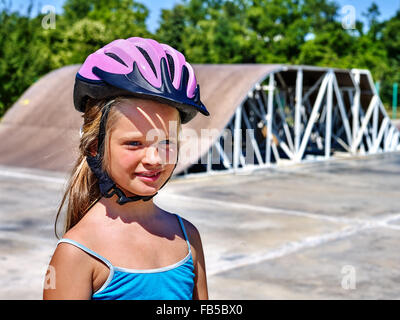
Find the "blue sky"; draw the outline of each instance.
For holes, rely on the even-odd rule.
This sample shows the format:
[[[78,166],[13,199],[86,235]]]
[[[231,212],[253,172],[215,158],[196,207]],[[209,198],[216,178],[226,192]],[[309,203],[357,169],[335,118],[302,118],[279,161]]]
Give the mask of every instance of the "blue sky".
[[[158,22],[162,8],[169,9],[173,7],[175,3],[182,2],[179,0],[139,0],[139,2],[143,3],[150,9],[150,15],[147,21],[147,24],[150,31],[154,32],[158,26]],[[381,13],[380,19],[384,20],[391,17],[395,14],[396,10],[400,9],[400,0],[375,0]],[[335,0],[341,6],[351,5],[354,6],[357,20],[365,21],[362,15],[374,0]],[[57,14],[62,12],[62,6],[65,0],[34,0],[35,7],[34,8],[34,12],[36,12],[45,5],[53,5],[56,9]],[[26,11],[26,8],[29,1],[25,0],[11,0],[13,9],[23,12]]]

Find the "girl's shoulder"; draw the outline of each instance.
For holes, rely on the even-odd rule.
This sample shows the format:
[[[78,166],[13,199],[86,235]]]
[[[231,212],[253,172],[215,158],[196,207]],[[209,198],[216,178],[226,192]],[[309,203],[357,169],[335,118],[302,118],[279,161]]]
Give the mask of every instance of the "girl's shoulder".
[[[102,238],[98,236],[103,234],[105,227],[104,223],[102,223],[101,219],[98,219],[95,212],[92,213],[93,209],[89,210],[83,218],[63,235],[63,238],[72,240],[85,246],[91,248],[96,248],[96,243]]]
[[[181,219],[185,229],[189,241],[192,248],[192,252],[195,254],[201,251],[202,253],[202,245],[200,233],[196,226],[188,220],[180,216]]]
[[[79,222],[67,231],[62,237],[62,239],[67,239],[71,240],[88,248],[93,248],[98,240],[99,235],[104,228],[102,228],[102,225],[96,217],[96,211],[92,207],[79,221]],[[81,255],[87,257],[87,254],[76,246],[74,246],[69,243],[64,243],[61,241],[58,246],[63,245],[63,247],[68,247],[68,251],[71,253],[75,251],[76,253]]]
[[[63,242],[64,239],[72,240],[85,246],[87,246],[87,242],[85,238],[81,233],[80,228],[73,228],[66,232],[60,240],[57,245],[52,258],[51,264],[59,270],[64,270],[66,273],[71,272],[82,272],[86,274],[90,274],[93,268],[93,262],[87,254],[82,250],[78,247],[67,242]]]
[[[195,238],[199,236],[199,232],[195,225],[185,218],[179,215],[183,223],[185,229],[188,236],[188,237],[192,236],[191,237]]]
[[[90,260],[87,254],[76,245],[71,245],[70,239],[74,243],[80,244],[85,247],[91,247],[92,237],[90,236],[90,232],[86,232],[79,223],[66,232],[60,240],[57,246],[56,251],[66,257],[63,259],[83,259]]]

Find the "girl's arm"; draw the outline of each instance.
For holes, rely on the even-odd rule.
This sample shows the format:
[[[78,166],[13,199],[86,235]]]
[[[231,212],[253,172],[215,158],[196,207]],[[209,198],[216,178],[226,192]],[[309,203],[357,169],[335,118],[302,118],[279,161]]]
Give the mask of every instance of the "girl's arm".
[[[63,299],[72,300],[87,300],[91,299],[92,291],[92,278],[93,266],[90,260],[80,249],[66,243],[60,243],[57,247],[53,256],[50,262],[50,265],[46,275],[44,286],[43,295],[43,300],[59,300]]]
[[[205,262],[204,255],[201,238],[199,232],[195,226],[186,220],[184,218],[185,228],[188,232],[188,236],[192,247],[192,253],[193,257],[194,267],[195,276],[194,281],[193,300],[208,300],[208,292],[206,274]]]

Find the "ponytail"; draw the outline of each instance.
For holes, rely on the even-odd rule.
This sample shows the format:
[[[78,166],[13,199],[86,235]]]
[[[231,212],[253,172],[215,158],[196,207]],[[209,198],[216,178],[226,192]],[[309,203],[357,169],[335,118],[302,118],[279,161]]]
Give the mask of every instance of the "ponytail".
[[[75,165],[68,183],[66,191],[63,196],[62,200],[57,213],[55,224],[55,234],[58,239],[57,228],[57,223],[63,207],[68,197],[68,204],[63,233],[65,233],[80,221],[93,204],[94,205],[100,198],[100,193],[97,182],[97,179],[91,171],[86,161],[86,157],[80,155]]]

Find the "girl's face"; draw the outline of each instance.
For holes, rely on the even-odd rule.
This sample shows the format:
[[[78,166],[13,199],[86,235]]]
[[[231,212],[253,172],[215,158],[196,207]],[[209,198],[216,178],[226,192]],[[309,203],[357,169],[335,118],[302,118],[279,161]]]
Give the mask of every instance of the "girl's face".
[[[153,195],[171,175],[177,159],[177,148],[178,134],[177,129],[179,118],[179,113],[177,109],[165,104],[151,100],[137,99],[123,99],[115,108],[119,115],[112,127],[109,137],[108,169],[110,176],[116,184],[127,192],[127,196],[138,195]]]

